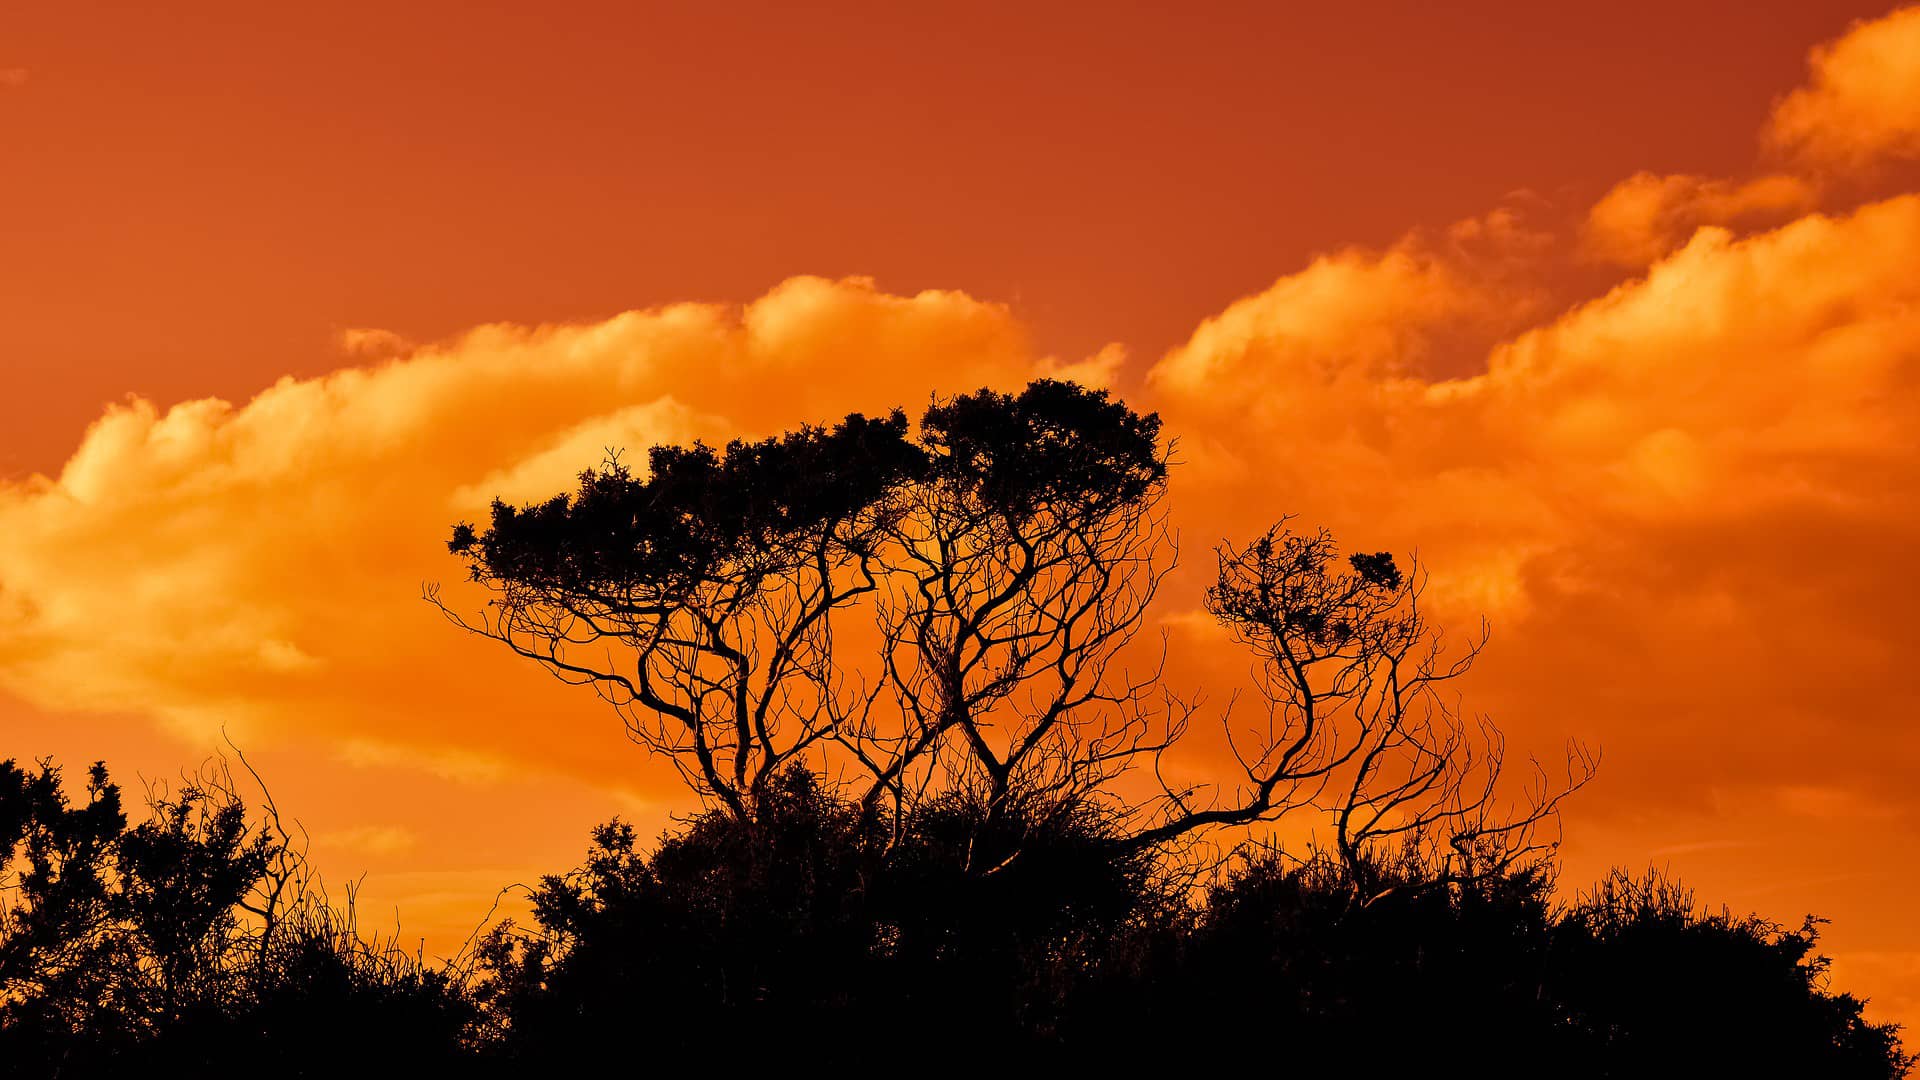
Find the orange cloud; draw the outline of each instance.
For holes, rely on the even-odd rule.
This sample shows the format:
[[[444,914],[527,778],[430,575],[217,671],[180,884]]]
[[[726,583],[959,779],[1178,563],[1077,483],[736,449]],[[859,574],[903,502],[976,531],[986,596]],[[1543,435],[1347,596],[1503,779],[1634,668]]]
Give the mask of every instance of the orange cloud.
[[[1237,301],[1200,324],[1187,344],[1154,366],[1147,377],[1154,388],[1184,397],[1203,396],[1224,382],[1261,390],[1261,403],[1282,408],[1303,387],[1370,387],[1427,369],[1442,351],[1457,351],[1462,339],[1490,338],[1539,310],[1543,298],[1526,274],[1552,240],[1527,226],[1515,210],[1506,208],[1459,222],[1435,235],[1415,231],[1384,252],[1351,248],[1317,258],[1303,270],[1282,277],[1262,293]]]
[[[1920,250],[1920,196],[1904,196],[1836,218],[1815,215],[1743,240],[1710,227],[1636,281],[1491,347],[1476,376],[1431,380],[1376,357],[1402,357],[1442,305],[1464,294],[1395,268],[1396,257],[1348,253],[1338,275],[1322,262],[1229,309],[1161,361],[1148,380],[1184,442],[1193,470],[1184,480],[1223,505],[1283,503],[1314,516],[1425,545],[1434,557],[1437,587],[1458,592],[1462,605],[1523,614],[1538,600],[1536,576],[1561,553],[1612,550],[1625,541],[1624,526],[1760,523],[1791,508],[1813,520],[1872,513],[1886,531],[1911,527],[1903,493],[1920,459],[1900,433],[1919,409],[1913,359],[1920,346],[1920,282],[1909,271]],[[1350,366],[1302,367],[1306,350],[1293,322],[1325,310],[1359,313],[1315,324],[1341,336],[1325,355],[1354,357]],[[1660,560],[1640,550],[1646,561],[1585,570],[1595,581],[1629,581]],[[1837,605],[1825,616],[1835,632],[1859,614]]]
[[[794,278],[744,308],[690,304],[623,314],[597,324],[529,329],[495,325],[382,365],[274,385],[243,406],[203,399],[161,411],[142,399],[115,407],[93,425],[60,476],[0,488],[0,685],[44,707],[144,711],[202,735],[224,725],[256,740],[289,730],[327,732],[358,755],[407,754],[454,774],[491,776],[509,759],[606,779],[622,770],[559,738],[528,750],[513,700],[537,713],[554,701],[547,686],[451,630],[419,598],[421,582],[459,575],[440,542],[452,521],[478,516],[494,495],[533,500],[560,490],[608,448],[772,432],[795,421],[924,400],[929,391],[1017,384],[1044,370],[1067,370],[1032,354],[1024,331],[1003,307],[944,291],[891,297],[865,282]],[[1109,353],[1071,370],[1091,379],[1118,361]]]
[[[1876,20],[1857,22],[1839,39],[1814,49],[1810,56],[1811,83],[1792,92],[1776,104],[1764,136],[1770,147],[1824,168],[1857,169],[1883,159],[1920,156],[1920,7],[1906,7]]]
[[[1588,254],[1599,260],[1631,268],[1643,268],[1680,246],[1698,228],[1705,225],[1772,224],[1815,206],[1818,191],[1810,181],[1789,175],[1772,175],[1741,183],[1686,174],[1664,175],[1640,172],[1616,185],[1588,211],[1581,240]]]

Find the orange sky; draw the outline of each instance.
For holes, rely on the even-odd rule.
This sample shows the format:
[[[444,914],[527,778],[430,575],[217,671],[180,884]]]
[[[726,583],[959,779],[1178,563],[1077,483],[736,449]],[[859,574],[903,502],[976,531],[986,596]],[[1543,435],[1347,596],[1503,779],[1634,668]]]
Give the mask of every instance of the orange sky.
[[[333,881],[367,873],[363,902],[442,948],[457,942],[501,883],[574,862],[589,823],[618,811],[657,827],[680,796],[591,700],[446,627],[418,597],[421,582],[459,577],[439,541],[494,494],[545,496],[608,445],[747,434],[1050,371],[1113,385],[1182,440],[1172,494],[1188,560],[1289,510],[1366,548],[1422,549],[1443,618],[1491,618],[1496,638],[1467,692],[1525,748],[1549,753],[1569,734],[1604,746],[1603,775],[1569,810],[1569,884],[1609,863],[1670,865],[1709,898],[1788,920],[1824,913],[1840,986],[1874,995],[1876,1015],[1920,1023],[1920,936],[1903,901],[1920,889],[1920,747],[1907,660],[1920,645],[1920,504],[1920,10],[1818,2],[1475,6],[1471,20],[1429,4],[1160,9],[797,7],[778,13],[507,5],[113,5],[25,0],[0,18],[0,756],[56,755],[160,776],[205,754],[225,725],[304,820]],[[1184,571],[1163,602],[1176,682],[1224,697],[1246,674],[1195,616],[1200,577]]]

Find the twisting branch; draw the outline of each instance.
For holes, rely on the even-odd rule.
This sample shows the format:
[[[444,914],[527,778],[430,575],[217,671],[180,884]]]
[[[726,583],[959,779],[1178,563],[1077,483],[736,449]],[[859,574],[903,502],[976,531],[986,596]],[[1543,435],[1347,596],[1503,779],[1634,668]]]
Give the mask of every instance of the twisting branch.
[[[917,471],[921,457],[905,439],[906,418],[898,412],[880,421],[853,415],[833,429],[809,428],[758,443],[734,442],[721,453],[702,445],[653,448],[646,479],[635,477],[616,457],[582,475],[578,494],[519,509],[496,501],[488,530],[457,526],[450,548],[467,559],[471,576],[495,594],[486,609],[471,619],[449,609],[431,587],[426,597],[456,624],[542,664],[563,681],[590,685],[621,714],[633,739],[671,760],[698,795],[740,817],[751,818],[755,799],[775,773],[835,734],[843,686],[832,664],[832,615],[875,589],[873,544],[896,513],[894,490]]]
[[[1293,533],[1284,518],[1251,545],[1218,547],[1218,578],[1207,594],[1207,607],[1255,657],[1254,682],[1266,706],[1263,728],[1251,740],[1228,724],[1226,737],[1243,775],[1231,793],[1215,790],[1206,805],[1196,804],[1196,790],[1165,785],[1151,821],[1131,842],[1150,846],[1210,828],[1275,820],[1300,811],[1332,825],[1335,851],[1364,890],[1369,868],[1389,843],[1414,843],[1443,880],[1500,872],[1551,851],[1558,841],[1556,812],[1561,802],[1593,777],[1598,758],[1577,742],[1568,748],[1564,780],[1554,784],[1538,761],[1520,802],[1502,803],[1497,787],[1505,764],[1504,736],[1484,717],[1463,715],[1448,686],[1467,673],[1487,642],[1487,628],[1455,650],[1420,610],[1428,575],[1415,558],[1404,572],[1390,553],[1352,554],[1342,564],[1329,532]]]
[[[930,467],[880,549],[887,581],[877,606],[883,676],[899,722],[883,736],[865,732],[870,743],[890,739],[864,805],[903,798],[907,778],[970,791],[994,814],[1015,795],[1066,802],[1090,797],[1146,745],[1157,672],[1135,681],[1113,668],[1121,649],[1137,634],[1159,586],[1174,563],[1162,502],[1167,464],[1156,416],[1140,417],[1099,393],[1042,381],[1016,397],[984,392],[934,406],[922,422]],[[855,750],[872,759],[871,745]]]

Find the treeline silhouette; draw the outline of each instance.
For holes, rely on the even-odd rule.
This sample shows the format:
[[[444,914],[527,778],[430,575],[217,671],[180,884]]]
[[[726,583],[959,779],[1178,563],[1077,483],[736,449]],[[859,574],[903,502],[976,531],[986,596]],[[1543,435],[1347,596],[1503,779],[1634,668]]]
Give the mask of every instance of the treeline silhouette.
[[[239,1071],[497,1074],[745,1067],[1156,1067],[1589,1076],[1725,1075],[1902,1076],[1912,1067],[1893,1026],[1866,1022],[1861,1000],[1830,990],[1813,918],[1796,928],[1707,909],[1665,876],[1615,873],[1584,893],[1557,889],[1558,811],[1594,774],[1595,755],[1573,743],[1563,769],[1506,777],[1505,739],[1452,695],[1486,638],[1450,643],[1423,611],[1424,569],[1279,522],[1247,544],[1221,543],[1205,608],[1250,662],[1251,688],[1217,713],[1228,781],[1177,753],[1203,704],[1162,680],[1153,643],[1135,641],[1175,555],[1162,501],[1173,456],[1157,421],[1100,392],[1042,379],[1015,396],[987,391],[934,401],[913,428],[900,411],[728,446],[654,447],[642,477],[611,455],[570,493],[455,527],[450,544],[490,603],[448,618],[607,698],[636,742],[676,765],[703,809],[648,845],[617,819],[595,830],[584,864],[524,890],[525,910],[486,927],[453,959],[432,959],[359,929],[351,893],[335,904],[305,861],[303,840],[240,757],[258,811],[223,762],[147,794],[147,816],[133,825],[102,764],[69,789],[52,762],[0,768],[0,1071],[26,1077]]]
[[[981,832],[982,808],[944,799],[918,809],[890,859],[876,867],[857,806],[802,769],[779,775],[754,826],[708,811],[646,847],[619,821],[598,828],[583,866],[539,883],[524,921],[496,924],[471,954],[434,962],[365,936],[317,891],[285,833],[245,820],[232,793],[198,785],[155,800],[147,820],[131,828],[103,768],[91,770],[83,800],[67,803],[56,768],[0,765],[0,829],[13,857],[0,930],[0,1073],[21,1078],[156,1075],[548,1075],[563,1069],[640,1071],[690,1059],[726,1069],[808,1062],[944,1071],[963,1064],[1236,1067],[1241,1061],[1369,1076],[1460,1066],[1476,1075],[1896,1077],[1910,1069],[1894,1027],[1864,1021],[1860,999],[1828,990],[1813,919],[1796,929],[1705,910],[1664,877],[1614,875],[1577,897],[1557,897],[1546,866],[1443,888],[1413,848],[1370,868],[1387,890],[1363,905],[1341,859],[1257,846],[1196,895],[1140,855],[1115,848],[1111,820],[1084,807],[1023,807],[998,836]]]

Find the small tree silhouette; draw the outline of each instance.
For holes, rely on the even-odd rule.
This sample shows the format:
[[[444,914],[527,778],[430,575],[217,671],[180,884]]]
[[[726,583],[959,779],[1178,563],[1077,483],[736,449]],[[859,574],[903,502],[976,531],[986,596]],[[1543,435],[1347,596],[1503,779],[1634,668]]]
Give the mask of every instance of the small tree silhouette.
[[[1576,1021],[1588,1050],[1588,1075],[1701,1074],[1867,1077],[1903,1076],[1916,1060],[1902,1052],[1896,1025],[1867,1023],[1859,998],[1827,990],[1828,958],[1817,953],[1819,920],[1809,916],[1796,930],[1761,918],[1703,909],[1690,890],[1654,871],[1637,877],[1616,870],[1567,908],[1555,928],[1552,992]]]
[[[1255,687],[1265,706],[1249,746],[1230,724],[1227,736],[1244,775],[1235,799],[1224,805],[1197,806],[1191,789],[1165,788],[1163,819],[1138,834],[1138,842],[1157,842],[1212,825],[1277,819],[1297,810],[1322,813],[1331,820],[1334,852],[1346,863],[1346,880],[1363,901],[1411,883],[1372,880],[1381,852],[1403,842],[1421,847],[1424,886],[1498,876],[1543,860],[1558,839],[1542,832],[1562,800],[1591,779],[1597,760],[1579,743],[1570,744],[1564,784],[1556,785],[1536,760],[1524,802],[1503,808],[1495,791],[1504,767],[1504,737],[1485,717],[1465,717],[1444,690],[1468,671],[1486,642],[1486,630],[1450,655],[1444,634],[1428,622],[1419,605],[1427,574],[1416,560],[1404,572],[1390,553],[1354,553],[1342,562],[1330,533],[1295,534],[1285,518],[1244,549],[1223,543],[1217,550],[1218,575],[1206,595],[1207,608],[1255,658]]]

